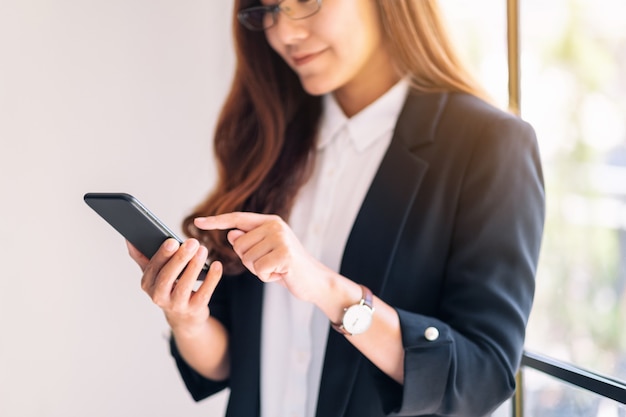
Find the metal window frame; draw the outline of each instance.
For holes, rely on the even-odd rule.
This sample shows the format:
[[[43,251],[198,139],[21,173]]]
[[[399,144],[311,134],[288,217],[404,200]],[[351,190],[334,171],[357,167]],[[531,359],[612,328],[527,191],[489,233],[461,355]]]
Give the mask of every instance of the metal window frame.
[[[607,398],[621,404],[626,404],[626,382],[613,378],[578,367],[572,364],[542,355],[537,353],[525,351],[522,358],[521,367],[516,377],[517,385],[516,393],[513,398],[512,417],[524,417],[523,400],[524,395],[523,376],[525,368],[530,368],[574,386],[588,391],[604,398]]]
[[[526,351],[523,356],[522,361],[522,366],[531,368],[566,382],[622,404],[626,404],[626,382],[584,369],[566,362],[561,361],[536,353]]]
[[[519,0],[507,0],[507,24],[508,76],[509,109],[516,114],[521,114],[521,92],[520,83],[521,79],[520,66],[520,32],[519,25],[520,21],[519,4]]]

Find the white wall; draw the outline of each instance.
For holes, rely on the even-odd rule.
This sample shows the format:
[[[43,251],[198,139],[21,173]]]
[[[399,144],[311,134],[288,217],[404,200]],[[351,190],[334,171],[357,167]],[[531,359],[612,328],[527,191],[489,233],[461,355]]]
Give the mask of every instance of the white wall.
[[[178,232],[181,219],[212,185],[214,176],[210,145],[215,119],[231,79],[233,61],[230,33],[230,1],[94,0],[0,0],[0,265],[0,417],[169,416],[222,416],[226,394],[196,405],[185,390],[167,350],[165,319],[139,288],[140,273],[126,253],[123,240],[81,200],[85,191],[123,191],[133,193]]]

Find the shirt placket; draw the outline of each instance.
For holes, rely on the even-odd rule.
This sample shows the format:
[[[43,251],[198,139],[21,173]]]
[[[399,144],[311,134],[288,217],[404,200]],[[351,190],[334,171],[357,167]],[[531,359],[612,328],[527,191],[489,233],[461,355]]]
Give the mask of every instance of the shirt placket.
[[[321,173],[315,197],[315,207],[312,218],[308,235],[312,237],[311,247],[316,259],[321,259],[323,252],[323,248],[326,231],[330,217],[334,210],[341,209],[336,206],[336,198],[338,179],[341,174],[342,164],[342,159],[344,155],[350,139],[347,127],[345,125],[337,134],[336,140],[332,141],[326,150],[326,154],[322,162]]]
[[[311,304],[292,298],[292,334],[294,338],[292,342],[292,349],[288,359],[291,363],[291,368],[290,380],[286,387],[286,394],[289,399],[285,415],[292,417],[301,417],[306,416],[307,404],[306,394],[308,390],[307,383],[312,354],[311,348],[312,322],[315,307]],[[318,259],[321,255],[324,243],[324,234],[329,217],[334,209],[337,177],[340,173],[342,151],[348,139],[347,131],[345,127],[338,133],[338,137],[324,150],[321,160],[320,175],[315,192],[315,196],[305,240],[303,244],[311,255]]]

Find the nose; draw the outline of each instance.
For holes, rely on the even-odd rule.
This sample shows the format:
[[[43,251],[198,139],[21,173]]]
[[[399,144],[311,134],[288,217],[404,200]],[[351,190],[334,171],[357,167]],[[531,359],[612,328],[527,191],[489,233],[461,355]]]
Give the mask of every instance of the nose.
[[[277,39],[278,39],[285,45],[291,45],[309,37],[309,28],[306,19],[298,20],[294,20],[280,13],[276,16],[277,22],[272,28],[268,29],[273,32]]]

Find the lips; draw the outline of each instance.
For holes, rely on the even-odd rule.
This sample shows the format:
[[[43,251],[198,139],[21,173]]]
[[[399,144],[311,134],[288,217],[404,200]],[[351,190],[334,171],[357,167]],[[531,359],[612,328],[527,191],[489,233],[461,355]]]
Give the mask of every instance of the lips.
[[[310,62],[316,58],[324,52],[323,49],[322,51],[303,54],[293,55],[292,54],[291,58],[295,66],[301,66],[306,64]]]

